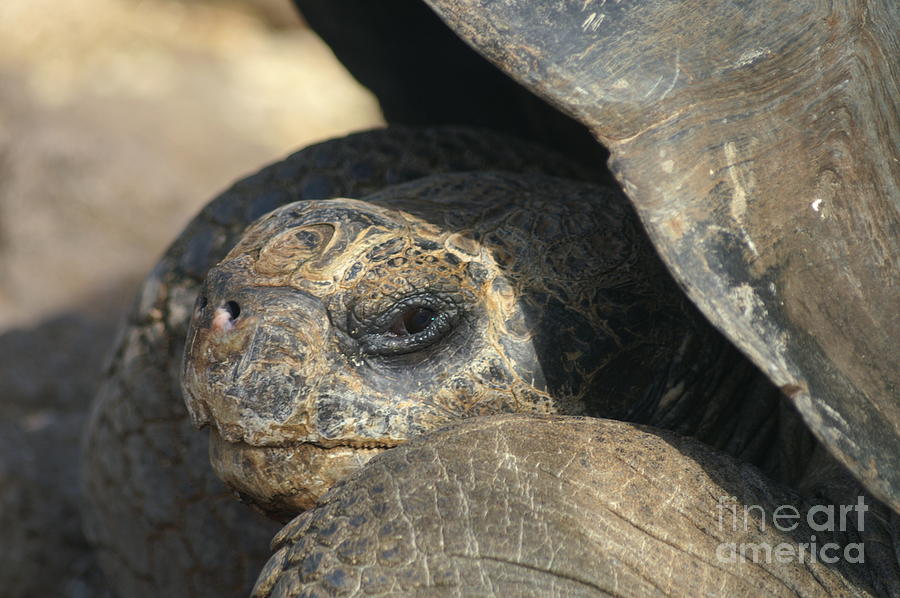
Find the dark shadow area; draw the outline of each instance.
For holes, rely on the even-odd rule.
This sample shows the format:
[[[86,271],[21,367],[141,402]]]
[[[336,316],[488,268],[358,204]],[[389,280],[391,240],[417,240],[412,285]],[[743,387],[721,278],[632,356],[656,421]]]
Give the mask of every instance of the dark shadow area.
[[[124,308],[122,304],[102,315],[85,315],[93,311],[91,306],[106,298],[99,297],[78,302],[72,311],[59,314],[32,327],[9,330],[0,336],[0,526],[4,531],[4,544],[15,549],[0,551],[0,585],[17,596],[53,595],[71,597],[106,596],[102,575],[82,530],[80,511],[80,444],[90,405],[99,384],[103,363]]]
[[[455,35],[424,2],[417,0],[392,0],[388,2],[311,0],[294,0],[304,18],[357,80],[376,95],[388,124],[430,125],[466,125],[488,128],[537,142],[604,172],[607,183],[614,181],[606,168],[608,152],[596,142],[583,125],[558,111],[491,65]]]

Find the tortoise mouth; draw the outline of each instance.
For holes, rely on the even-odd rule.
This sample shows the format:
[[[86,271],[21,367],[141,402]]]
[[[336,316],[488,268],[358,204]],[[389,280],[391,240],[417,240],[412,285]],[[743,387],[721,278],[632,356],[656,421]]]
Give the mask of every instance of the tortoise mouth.
[[[255,446],[241,441],[231,442],[222,437],[215,428],[211,428],[209,439],[209,455],[212,466],[221,480],[247,503],[271,518],[284,522],[313,507],[326,492],[336,483],[362,468],[372,457],[399,444],[401,441],[381,440],[306,442],[284,443],[278,446]]]
[[[396,447],[405,442],[404,440],[396,439],[363,439],[359,440],[343,439],[321,439],[312,441],[286,442],[268,447],[259,447],[262,448],[288,448],[304,446],[310,446],[325,450],[341,448],[356,449],[388,449]]]

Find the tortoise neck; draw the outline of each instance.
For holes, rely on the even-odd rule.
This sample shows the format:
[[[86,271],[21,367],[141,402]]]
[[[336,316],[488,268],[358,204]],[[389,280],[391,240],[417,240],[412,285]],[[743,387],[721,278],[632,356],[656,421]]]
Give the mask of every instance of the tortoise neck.
[[[758,369],[725,339],[710,329],[709,334],[700,333],[687,341],[685,349],[673,359],[664,392],[649,400],[628,419],[670,430],[682,435],[693,437],[734,457],[740,461],[756,465],[770,477],[792,486],[806,469],[817,442],[779,389]]]

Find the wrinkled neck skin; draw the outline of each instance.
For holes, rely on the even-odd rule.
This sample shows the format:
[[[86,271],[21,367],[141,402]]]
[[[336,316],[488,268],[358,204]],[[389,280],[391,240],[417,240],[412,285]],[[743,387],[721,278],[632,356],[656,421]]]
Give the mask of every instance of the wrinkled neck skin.
[[[671,430],[684,436],[694,437],[734,457],[741,462],[752,463],[773,479],[791,485],[804,473],[817,443],[800,417],[779,390],[725,338],[711,327],[698,313],[694,312],[695,322],[693,333],[669,362],[668,377],[659,390],[655,387],[648,388],[648,395],[642,405],[623,419]],[[693,312],[692,306],[685,307]]]

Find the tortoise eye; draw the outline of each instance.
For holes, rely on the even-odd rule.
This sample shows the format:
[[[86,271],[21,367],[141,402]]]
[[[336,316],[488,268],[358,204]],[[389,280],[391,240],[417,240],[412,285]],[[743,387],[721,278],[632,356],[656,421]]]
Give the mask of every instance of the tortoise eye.
[[[394,319],[389,326],[387,331],[396,336],[407,336],[416,334],[426,330],[436,317],[436,312],[426,307],[413,306],[405,310]]]
[[[414,353],[437,344],[454,329],[459,320],[461,313],[453,301],[429,292],[424,292],[417,295],[400,300],[383,313],[364,323],[356,324],[351,320],[348,327],[354,337],[358,339],[362,353],[370,355],[389,356]]]

